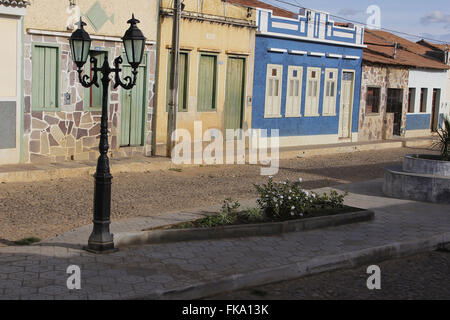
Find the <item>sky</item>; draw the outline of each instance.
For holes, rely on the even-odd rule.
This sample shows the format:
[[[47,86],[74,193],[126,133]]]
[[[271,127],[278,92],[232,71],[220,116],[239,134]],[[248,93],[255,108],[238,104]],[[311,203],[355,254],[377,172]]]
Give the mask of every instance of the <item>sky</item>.
[[[450,0],[346,0],[262,0],[262,1],[297,12],[296,7],[290,6],[280,2],[288,2],[296,5],[328,12],[334,15],[364,23],[365,24],[370,14],[366,13],[368,7],[372,5],[377,5],[381,11],[381,27],[414,35],[412,37],[401,34],[397,35],[416,41],[426,37],[429,42],[444,41],[450,43]]]

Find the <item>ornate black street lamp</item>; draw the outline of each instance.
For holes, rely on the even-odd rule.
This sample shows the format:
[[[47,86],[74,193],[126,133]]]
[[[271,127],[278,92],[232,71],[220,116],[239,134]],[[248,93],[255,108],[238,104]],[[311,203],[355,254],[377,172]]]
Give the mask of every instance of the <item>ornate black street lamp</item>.
[[[134,18],[134,13],[132,17],[128,22],[130,26],[122,39],[128,61],[132,68],[132,76],[126,76],[123,81],[120,79],[121,65],[123,61],[122,57],[117,57],[114,61],[114,68],[110,68],[108,61],[105,58],[102,67],[97,67],[97,59],[91,57],[90,62],[93,66],[91,69],[93,73],[92,79],[87,75],[82,75],[83,71],[83,67],[86,62],[89,55],[91,43],[91,39],[89,35],[84,29],[85,24],[80,17],[79,28],[70,36],[70,42],[73,61],[74,61],[78,68],[79,80],[83,87],[88,88],[94,86],[99,87],[97,72],[101,72],[102,76],[101,81],[103,90],[102,101],[102,111],[99,149],[100,153],[98,160],[95,176],[94,207],[94,211],[93,230],[89,238],[87,250],[96,253],[104,253],[113,251],[114,247],[113,236],[110,232],[110,215],[111,193],[111,184],[112,176],[110,172],[109,159],[107,155],[109,149],[108,138],[108,113],[107,102],[108,88],[110,80],[109,75],[115,73],[115,81],[114,88],[120,86],[126,90],[130,90],[135,86],[137,78],[137,69],[142,61],[146,39],[137,25],[140,21]]]

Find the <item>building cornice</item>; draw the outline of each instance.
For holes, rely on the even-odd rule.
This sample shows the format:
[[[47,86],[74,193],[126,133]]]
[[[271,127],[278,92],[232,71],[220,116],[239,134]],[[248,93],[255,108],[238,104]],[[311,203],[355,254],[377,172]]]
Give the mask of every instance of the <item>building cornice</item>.
[[[183,11],[181,15],[182,19],[192,20],[203,21],[222,24],[235,26],[240,27],[252,28],[257,29],[256,22],[247,20],[219,16],[187,11]],[[169,16],[173,16],[173,9],[160,8],[160,12],[161,16],[165,17]]]

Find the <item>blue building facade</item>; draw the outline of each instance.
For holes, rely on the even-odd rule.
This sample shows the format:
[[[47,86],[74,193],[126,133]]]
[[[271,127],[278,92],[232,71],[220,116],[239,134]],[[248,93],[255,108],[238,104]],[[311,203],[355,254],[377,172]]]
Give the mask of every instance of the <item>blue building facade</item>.
[[[257,9],[257,33],[255,46],[255,62],[253,95],[252,128],[259,129],[279,129],[280,139],[280,146],[288,146],[355,141],[357,137],[358,125],[364,31],[362,26],[338,24],[331,20],[329,14],[310,10],[303,10],[296,19],[274,16],[270,9]]]

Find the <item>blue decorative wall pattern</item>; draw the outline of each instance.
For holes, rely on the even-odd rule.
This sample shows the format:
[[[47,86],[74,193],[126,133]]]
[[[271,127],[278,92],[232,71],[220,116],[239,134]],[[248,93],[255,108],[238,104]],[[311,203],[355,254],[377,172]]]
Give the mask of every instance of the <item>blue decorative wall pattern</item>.
[[[359,107],[361,83],[363,28],[359,26],[354,26],[349,28],[337,27],[329,18],[328,14],[320,12],[305,12],[296,19],[274,17],[270,11],[260,9],[257,16],[258,30],[255,46],[254,97],[253,98],[252,127],[266,129],[280,129],[280,136],[296,136],[338,134],[339,122],[341,79],[343,71],[352,71],[355,73],[352,121],[351,132],[358,132]],[[281,118],[264,118],[267,64],[283,65],[281,100]],[[303,66],[303,72],[300,117],[285,117],[286,111],[286,100],[288,73],[288,66]],[[321,68],[319,103],[319,116],[305,117],[305,108],[307,77],[307,67],[316,67]],[[338,75],[336,105],[336,116],[322,116],[323,107],[324,77],[325,68],[333,68],[338,69]],[[319,52],[322,56],[312,55]]]

